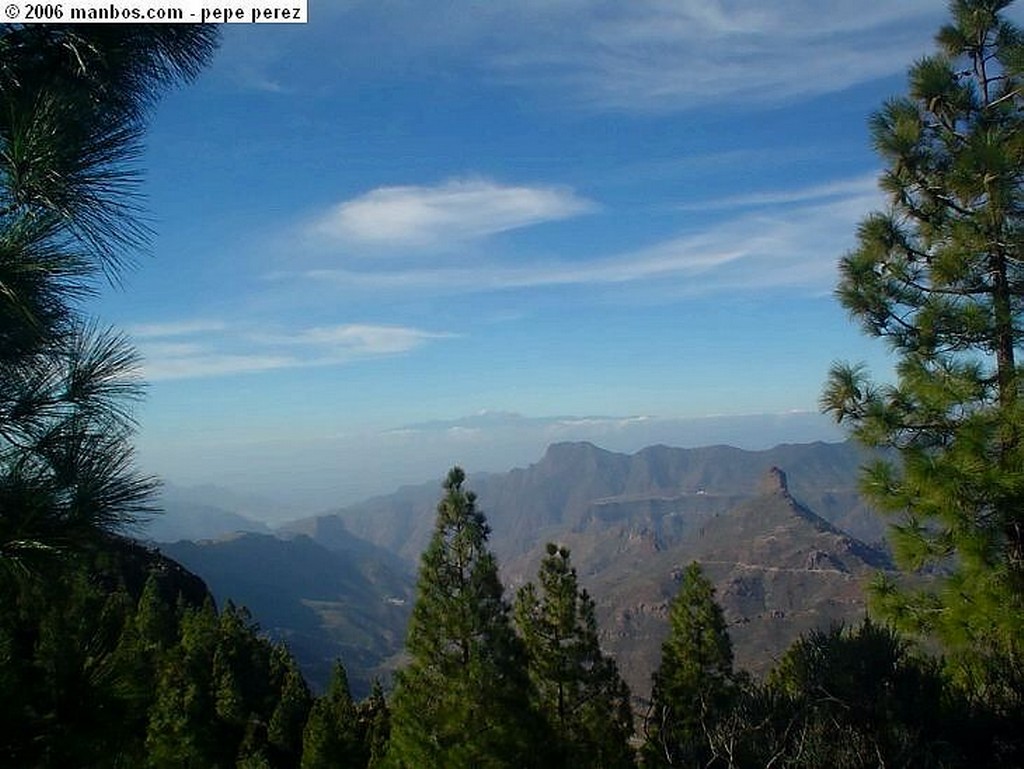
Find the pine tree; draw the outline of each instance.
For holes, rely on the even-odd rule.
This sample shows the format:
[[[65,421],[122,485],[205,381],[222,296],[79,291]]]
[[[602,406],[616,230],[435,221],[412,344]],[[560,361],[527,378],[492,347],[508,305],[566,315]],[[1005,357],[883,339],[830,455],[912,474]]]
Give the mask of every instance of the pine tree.
[[[387,750],[390,734],[390,711],[379,681],[374,680],[369,697],[357,705],[358,732],[365,748],[368,769],[385,766]]]
[[[298,766],[302,753],[304,728],[308,718],[312,704],[312,698],[309,689],[294,659],[283,646],[278,646],[273,649],[271,680],[272,685],[279,683],[275,704],[267,726],[267,736],[269,744],[280,759],[281,766]]]
[[[1024,698],[1024,421],[1018,354],[1022,341],[1021,312],[1024,305],[1024,39],[1002,14],[1011,0],[954,0],[950,5],[952,20],[937,33],[938,52],[909,69],[909,95],[888,101],[869,123],[875,148],[887,165],[880,182],[889,199],[889,210],[869,215],[859,226],[857,247],[842,259],[837,297],[868,334],[885,340],[896,356],[896,384],[872,384],[862,365],[834,364],[821,405],[867,446],[895,449],[899,461],[878,460],[866,470],[862,486],[869,499],[895,518],[891,539],[900,565],[910,570],[941,574],[924,587],[901,587],[882,579],[874,586],[878,608],[905,629],[938,637],[962,664],[965,675],[1021,704]]]
[[[134,736],[131,732],[136,714],[129,710],[132,704],[119,685],[121,674],[118,648],[122,630],[128,620],[133,602],[121,588],[99,589],[84,571],[65,571],[65,582],[60,587],[40,581],[30,597],[22,593],[22,616],[20,653],[6,662],[23,671],[20,690],[0,692],[2,698],[20,705],[3,731],[12,748],[28,750],[12,761],[10,765],[51,767],[98,765],[108,757],[118,754]],[[0,739],[0,755],[7,751],[6,739]]]
[[[644,766],[705,766],[711,763],[712,752],[706,734],[727,713],[735,692],[732,648],[723,613],[714,597],[714,588],[695,561],[684,571],[679,591],[669,606],[669,634],[663,645],[660,665],[653,678],[652,700],[645,724],[646,738],[642,755]]]
[[[146,648],[156,652],[167,648],[177,640],[177,630],[178,620],[174,607],[167,602],[160,587],[160,581],[156,570],[150,570],[138,601],[133,623],[135,629]]]
[[[212,54],[218,34],[204,25],[0,25],[0,507],[0,569],[17,573],[54,564],[54,554],[80,551],[102,544],[102,535],[132,523],[149,510],[154,483],[135,470],[132,447],[134,402],[141,395],[136,353],[124,337],[87,319],[79,306],[82,297],[94,291],[99,275],[113,280],[147,241],[149,232],[139,217],[137,159],[148,113],[163,89],[194,77]]]
[[[548,722],[563,764],[593,767],[632,767],[636,763],[629,742],[633,730],[628,688],[620,677],[614,660],[600,651],[594,601],[587,592],[579,588],[576,570],[571,566],[569,549],[549,543],[538,575],[540,595],[534,584],[528,584],[518,591],[515,606],[515,621],[527,649],[530,676],[535,688],[538,709]]]
[[[393,697],[389,763],[410,769],[537,766],[543,759],[544,730],[531,705],[524,649],[513,629],[494,557],[487,547],[489,530],[483,514],[476,509],[476,495],[463,489],[465,473],[458,467],[451,470],[444,485],[445,495],[439,504],[435,531],[421,562],[417,595],[405,644],[411,659],[405,669],[399,671]]]
[[[346,672],[341,662],[336,660],[327,691],[313,702],[303,731],[301,769],[353,769],[367,766],[368,759],[358,734],[356,707],[351,696]]]
[[[154,767],[198,766],[269,765],[282,768],[299,766],[302,730],[310,704],[308,690],[287,650],[261,637],[247,610],[228,602],[219,616],[209,599],[202,608],[183,610],[178,643],[159,656],[161,660],[146,732],[147,766]]]
[[[150,710],[146,738],[147,766],[153,769],[170,769],[183,766],[213,766],[235,757],[234,745],[225,745],[218,720],[213,692],[213,661],[217,644],[218,619],[212,600],[207,600],[202,608],[183,611],[179,643],[163,655],[154,694],[154,702]]]
[[[962,754],[956,742],[971,732],[970,711],[963,703],[956,712],[950,707],[952,695],[936,660],[915,656],[909,642],[894,631],[867,620],[855,629],[838,625],[804,634],[790,647],[768,677],[767,687],[777,693],[776,706],[789,718],[788,743],[781,751],[773,748],[770,753],[801,757],[800,766],[904,766],[927,767],[976,765]],[[995,759],[992,743],[988,743],[988,758]]]

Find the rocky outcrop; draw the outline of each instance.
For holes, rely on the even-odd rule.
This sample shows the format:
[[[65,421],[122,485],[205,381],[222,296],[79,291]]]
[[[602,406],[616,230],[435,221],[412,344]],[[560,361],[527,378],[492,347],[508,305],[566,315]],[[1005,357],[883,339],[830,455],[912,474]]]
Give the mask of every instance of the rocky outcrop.
[[[759,487],[760,494],[774,494],[778,495],[789,496],[788,481],[786,473],[780,468],[776,466],[772,466],[762,478]]]

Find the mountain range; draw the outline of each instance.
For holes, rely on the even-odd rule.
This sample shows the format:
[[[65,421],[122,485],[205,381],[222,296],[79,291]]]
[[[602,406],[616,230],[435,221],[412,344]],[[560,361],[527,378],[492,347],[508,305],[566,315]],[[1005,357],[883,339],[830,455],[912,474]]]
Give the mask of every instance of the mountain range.
[[[881,522],[856,491],[858,470],[868,456],[849,442],[780,445],[766,451],[747,451],[722,445],[688,450],[655,445],[633,454],[612,453],[587,442],[551,444],[539,462],[504,473],[471,475],[469,481],[492,528],[491,544],[500,561],[508,595],[534,576],[547,540],[569,546],[582,584],[596,599],[605,648],[614,654],[636,695],[646,695],[666,630],[667,607],[684,567],[696,559],[715,583],[732,635],[739,665],[761,673],[803,631],[833,622],[859,620],[865,613],[863,585],[877,569],[890,569]],[[281,526],[273,534],[249,532],[198,542],[164,545],[161,550],[205,578],[216,596],[248,605],[266,630],[287,640],[314,683],[322,683],[334,655],[344,659],[358,691],[400,664],[403,630],[413,596],[417,560],[432,533],[441,480]]]
[[[214,486],[184,487],[165,483],[160,489],[157,504],[163,513],[148,520],[137,534],[142,538],[160,542],[176,541],[181,539],[196,540],[209,539],[236,532],[251,532],[270,533],[271,529],[257,518],[265,511],[265,503],[241,497]]]
[[[722,446],[687,449],[658,445],[630,454],[611,452],[585,442],[551,444],[539,462],[501,474],[470,475],[468,485],[476,492],[493,531],[492,545],[504,561],[543,545],[546,538],[575,530],[587,521],[600,519],[614,509],[617,516],[650,516],[655,525],[664,524],[664,516],[677,513],[683,519],[706,512],[723,512],[739,501],[757,494],[762,476],[772,467],[781,467],[789,474],[793,495],[835,525],[862,540],[879,544],[884,540],[884,525],[862,500],[857,487],[857,475],[868,454],[851,442],[836,443],[784,444],[761,452]],[[440,481],[405,487],[394,493],[340,509],[336,513],[354,533],[415,561],[429,539],[440,488]]]

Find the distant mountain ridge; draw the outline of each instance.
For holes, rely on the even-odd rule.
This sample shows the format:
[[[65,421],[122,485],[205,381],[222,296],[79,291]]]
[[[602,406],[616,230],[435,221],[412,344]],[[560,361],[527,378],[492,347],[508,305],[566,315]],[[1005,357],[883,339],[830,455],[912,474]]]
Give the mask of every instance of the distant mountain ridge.
[[[513,558],[538,545],[549,534],[577,528],[602,505],[652,505],[703,496],[692,503],[719,510],[740,499],[756,495],[761,477],[773,466],[784,468],[793,479],[793,494],[832,523],[867,542],[881,542],[885,527],[860,498],[856,475],[868,454],[851,442],[786,444],[762,451],[751,451],[719,445],[695,449],[652,446],[630,455],[607,451],[589,443],[553,443],[537,463],[502,474],[471,475],[469,480],[494,531],[493,544],[502,558]],[[429,539],[440,486],[439,482],[403,488],[392,494],[343,508],[337,512],[353,533],[416,561]]]
[[[607,647],[614,653],[634,692],[647,691],[666,631],[667,606],[677,589],[677,580],[687,564],[696,560],[716,586],[717,596],[729,622],[738,665],[760,673],[802,632],[836,622],[855,622],[865,614],[863,584],[879,569],[892,568],[887,554],[848,535],[799,502],[788,489],[785,472],[773,467],[763,477],[758,493],[725,510],[694,515],[688,525],[668,537],[648,519],[627,515],[567,534],[565,539],[580,567],[583,582],[595,597]],[[510,564],[513,571],[526,576],[533,565],[531,558]]]
[[[157,542],[174,542],[180,540],[193,540],[212,539],[237,532],[271,533],[269,527],[252,516],[239,511],[257,503],[244,500],[213,486],[189,488],[168,484],[161,488],[157,503],[160,512],[145,523],[135,534],[137,538]]]
[[[741,665],[756,672],[764,670],[801,632],[837,621],[858,621],[865,613],[863,585],[876,570],[892,568],[881,541],[883,525],[857,494],[858,470],[869,456],[851,443],[788,444],[757,452],[716,445],[693,450],[654,445],[630,455],[607,451],[589,443],[553,443],[536,463],[507,472],[472,476],[468,482],[492,528],[491,546],[497,554],[510,600],[516,588],[534,577],[547,540],[570,546],[582,584],[596,599],[605,647],[615,655],[635,694],[646,694],[666,630],[667,607],[683,569],[695,559],[716,585]],[[297,520],[278,528],[275,535],[246,533],[197,544],[180,542],[163,549],[203,577],[221,601],[228,597],[250,606],[263,626],[289,643],[312,679],[322,680],[334,655],[343,658],[359,690],[377,675],[386,677],[399,661],[419,558],[433,530],[441,481],[404,488],[330,514]]]
[[[553,443],[537,463],[505,473],[472,476],[469,481],[492,528],[491,545],[498,556],[510,598],[517,587],[534,577],[546,540],[569,545],[583,584],[596,598],[608,648],[615,653],[634,692],[646,693],[664,635],[666,607],[676,588],[674,580],[691,560],[699,560],[715,583],[731,625],[739,662],[752,670],[762,670],[803,631],[838,621],[857,621],[866,611],[862,586],[877,569],[891,568],[882,543],[884,524],[862,500],[857,489],[859,468],[870,456],[853,443],[784,444],[761,452],[722,446],[686,449],[655,445],[630,455],[607,451],[589,443]],[[342,509],[336,515],[351,532],[401,555],[414,567],[432,532],[440,483],[405,487],[392,494]],[[289,524],[286,529],[309,531],[309,521]]]

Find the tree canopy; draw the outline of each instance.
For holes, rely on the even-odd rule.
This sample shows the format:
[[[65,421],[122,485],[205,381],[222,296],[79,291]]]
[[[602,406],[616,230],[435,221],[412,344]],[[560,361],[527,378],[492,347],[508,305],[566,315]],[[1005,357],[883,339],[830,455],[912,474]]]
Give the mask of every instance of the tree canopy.
[[[654,683],[651,703],[645,724],[646,736],[643,753],[644,767],[705,765],[712,757],[706,734],[730,707],[735,688],[732,646],[722,609],[714,599],[714,586],[704,575],[699,565],[695,562],[689,565],[683,573],[679,589],[669,606],[669,634],[663,645],[661,662],[653,678]]]
[[[523,767],[540,765],[545,744],[543,724],[533,708],[524,647],[514,631],[494,555],[488,549],[489,529],[484,514],[476,508],[476,494],[463,488],[466,473],[457,466],[450,471],[444,483],[445,494],[438,506],[434,534],[421,560],[416,599],[405,642],[410,661],[397,675],[392,704],[391,739],[388,758],[391,765],[416,769],[434,767]]]
[[[603,653],[600,646],[594,601],[587,592],[579,587],[576,569],[572,566],[568,549],[549,543],[538,574],[539,589],[531,582],[518,591],[515,604],[515,621],[526,647],[530,677],[533,683],[537,706],[551,729],[557,753],[565,764],[574,763],[596,769],[633,766],[635,761],[629,742],[633,732],[629,690],[619,675],[615,660]]]
[[[141,392],[137,355],[122,335],[88,318],[79,301],[93,290],[98,274],[114,281],[148,241],[138,202],[139,171],[135,165],[150,108],[166,88],[192,79],[211,57],[218,37],[214,27],[182,25],[75,25],[0,25],[0,567],[28,567],[40,557],[97,543],[97,535],[129,524],[148,509],[154,482],[135,470],[131,442],[134,427],[132,407]]]
[[[1024,419],[1019,360],[1024,281],[1024,37],[1003,14],[1010,0],[953,0],[950,22],[938,31],[936,53],[920,60],[910,69],[908,95],[887,101],[869,122],[875,148],[886,165],[880,183],[889,200],[887,210],[871,214],[859,225],[856,248],[841,259],[837,298],[869,335],[885,340],[895,356],[896,382],[875,384],[861,365],[834,364],[821,402],[824,408],[869,446],[895,450],[897,457],[879,459],[866,470],[862,485],[868,497],[894,519],[891,538],[898,561],[905,568],[930,578],[897,584],[884,578],[875,585],[876,606],[906,630],[937,637],[962,664],[965,678],[983,678],[1020,703],[1024,678]]]

